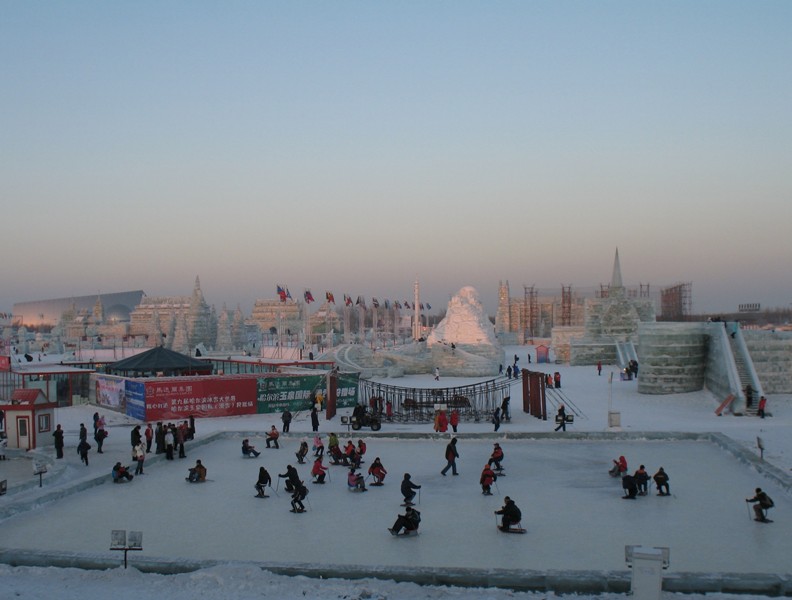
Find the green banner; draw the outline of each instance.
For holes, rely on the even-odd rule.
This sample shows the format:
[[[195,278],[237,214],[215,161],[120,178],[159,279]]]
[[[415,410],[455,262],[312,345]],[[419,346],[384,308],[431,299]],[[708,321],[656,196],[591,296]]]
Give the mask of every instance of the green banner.
[[[359,373],[355,372],[351,373],[339,373],[337,379],[337,408],[353,407],[358,401],[358,393]]]
[[[315,400],[316,393],[321,392],[323,396],[327,398],[326,381],[326,375],[291,375],[287,376],[261,377],[257,379],[257,413],[279,413],[288,408],[290,412],[295,413],[304,410],[309,410]],[[341,408],[354,406],[358,399],[358,373],[340,373],[337,379],[337,407]]]

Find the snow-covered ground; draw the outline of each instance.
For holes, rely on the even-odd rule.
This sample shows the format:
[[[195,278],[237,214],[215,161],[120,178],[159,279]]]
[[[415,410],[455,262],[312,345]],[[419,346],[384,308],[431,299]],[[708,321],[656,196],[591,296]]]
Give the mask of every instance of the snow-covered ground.
[[[496,438],[489,423],[462,423],[459,428],[459,477],[440,476],[447,439],[399,440],[397,433],[432,432],[429,424],[386,424],[378,437],[359,432],[368,442],[367,464],[379,455],[389,472],[385,485],[360,495],[348,492],[343,467],[332,467],[330,484],[310,487],[310,510],[304,515],[291,515],[286,493],[263,500],[254,498],[253,486],[261,463],[274,473],[284,473],[302,438],[310,439],[308,415],[299,415],[280,450],[265,450],[259,459],[242,459],[238,448],[243,434],[263,450],[262,432],[279,419],[270,415],[198,421],[198,438],[182,461],[149,460],[145,475],[128,484],[93,486],[0,522],[2,556],[43,552],[60,557],[121,557],[109,551],[110,529],[143,530],[144,552],[130,554],[130,563],[161,560],[234,561],[187,574],[163,576],[116,569],[101,573],[64,569],[0,566],[4,593],[14,590],[10,597],[44,597],[67,587],[84,599],[134,589],[135,597],[167,584],[171,598],[271,597],[404,597],[515,597],[512,591],[417,587],[409,583],[291,578],[261,571],[252,563],[326,565],[381,570],[387,567],[445,572],[461,570],[625,571],[624,545],[670,546],[672,564],[668,572],[791,574],[792,528],[784,517],[792,506],[788,488],[762,475],[752,466],[714,442],[688,439],[678,433],[722,432],[754,455],[757,435],[764,440],[766,461],[788,474],[792,463],[789,397],[770,397],[771,419],[714,416],[717,399],[706,392],[671,396],[639,396],[635,382],[612,381],[592,368],[536,364],[538,370],[562,372],[562,390],[581,412],[567,433],[551,434],[555,424],[520,413],[521,393],[516,383],[512,393],[512,422],[503,424]],[[45,493],[108,473],[116,459],[128,463],[130,422],[124,417],[106,412],[111,425],[104,456],[92,452],[90,467],[80,465],[74,447],[80,421],[89,425],[95,407],[60,409],[57,418],[68,432],[66,458],[45,477],[45,486],[0,497],[0,510],[31,502]],[[606,474],[612,458],[625,454],[633,471],[642,462],[651,473],[662,465],[670,474],[673,497],[646,496],[634,501],[622,500],[619,482]],[[421,485],[421,536],[395,540],[386,531],[401,508],[398,484],[406,471]],[[499,480],[493,497],[482,496],[477,480],[495,440],[505,446],[507,475]],[[506,494],[521,507],[527,536],[498,533],[493,514]],[[744,500],[759,485],[775,499],[774,524],[755,523]],[[14,486],[31,475],[30,465],[14,459],[0,465],[0,475]],[[395,385],[432,387],[461,384],[467,381],[419,376],[387,381]],[[207,465],[211,482],[198,486],[186,484],[183,476],[198,457]],[[621,413],[623,439],[595,439],[607,429],[608,408]],[[323,435],[335,430],[343,441],[349,437],[337,420],[320,425]],[[642,439],[653,432],[679,432],[670,439]],[[203,446],[201,440],[217,432],[229,433]],[[525,362],[525,348],[511,348],[506,355],[518,353]],[[503,434],[536,433],[518,440]],[[308,482],[308,465],[298,468]]]

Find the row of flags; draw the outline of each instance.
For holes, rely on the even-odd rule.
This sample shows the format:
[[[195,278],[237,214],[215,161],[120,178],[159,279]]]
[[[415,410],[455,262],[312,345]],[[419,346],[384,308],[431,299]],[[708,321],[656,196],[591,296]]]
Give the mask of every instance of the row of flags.
[[[392,307],[396,309],[413,309],[416,307],[406,300],[403,302],[384,299],[382,304],[386,310]],[[343,294],[343,304],[346,306],[360,306],[366,309],[366,303],[363,296],[358,296],[354,302],[351,296]],[[287,286],[277,285],[276,291],[280,301],[284,302],[292,297]],[[307,305],[316,301],[310,290],[305,290],[303,297]],[[335,304],[334,294],[327,290],[325,296],[326,302]],[[421,310],[431,310],[431,304],[422,302],[418,304]],[[371,302],[372,307],[376,309],[380,307],[380,301],[376,298],[372,297]]]

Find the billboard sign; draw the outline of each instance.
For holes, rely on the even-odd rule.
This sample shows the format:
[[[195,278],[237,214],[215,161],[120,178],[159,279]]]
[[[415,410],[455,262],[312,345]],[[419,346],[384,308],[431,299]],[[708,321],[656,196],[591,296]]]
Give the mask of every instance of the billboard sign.
[[[256,413],[256,378],[208,378],[204,380],[193,379],[179,380],[154,380],[145,382],[146,419],[150,421],[169,420],[186,420],[190,415],[203,418],[233,416]]]

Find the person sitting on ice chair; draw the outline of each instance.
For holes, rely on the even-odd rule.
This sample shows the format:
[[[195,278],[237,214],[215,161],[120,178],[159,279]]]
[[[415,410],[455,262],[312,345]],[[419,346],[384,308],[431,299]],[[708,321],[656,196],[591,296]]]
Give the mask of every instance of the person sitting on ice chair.
[[[247,457],[258,457],[260,454],[260,452],[256,451],[254,446],[250,444],[248,439],[244,439],[242,443],[242,454]]]
[[[405,534],[408,534],[412,532],[417,532],[421,519],[420,512],[410,506],[407,506],[404,515],[398,515],[393,527],[389,529],[389,530],[392,535],[398,535],[402,529],[405,529]]]
[[[509,531],[512,525],[518,525],[521,521],[521,511],[510,497],[506,496],[504,499],[504,506],[499,510],[493,512],[502,516],[500,529],[503,531]]]

